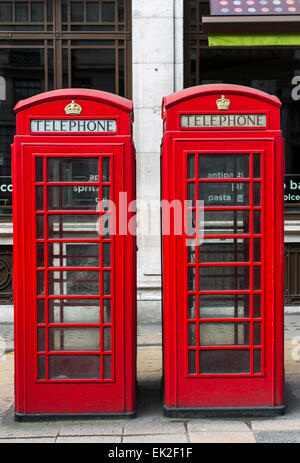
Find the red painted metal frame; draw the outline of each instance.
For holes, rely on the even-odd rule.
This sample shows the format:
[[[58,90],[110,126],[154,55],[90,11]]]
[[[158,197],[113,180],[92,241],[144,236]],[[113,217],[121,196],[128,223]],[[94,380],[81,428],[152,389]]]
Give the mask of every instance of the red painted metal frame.
[[[133,117],[132,102],[106,92],[78,89],[69,89],[44,93],[19,103],[15,109],[17,113],[17,132],[12,149],[14,248],[15,343],[15,408],[17,416],[26,417],[49,415],[134,415],[135,410],[136,334],[136,243],[135,235],[118,233],[120,224],[133,219],[134,212],[127,212],[129,203],[136,198],[135,173],[135,152],[132,139],[132,123]],[[116,234],[107,239],[103,236],[93,239],[47,237],[47,217],[53,215],[95,215],[100,217],[112,211],[92,210],[48,210],[46,186],[73,186],[77,184],[99,187],[99,198],[102,186],[110,186],[110,200],[114,200],[116,208]],[[82,118],[115,118],[117,122],[117,134],[87,134],[61,135],[53,134],[30,134],[30,118],[60,119],[64,117],[64,108],[73,99],[82,106]],[[45,361],[45,379],[38,379],[37,368],[37,355],[45,355],[46,360],[53,355],[97,355],[101,364],[100,371],[103,375],[103,355],[109,355],[112,359],[112,376],[106,380],[102,375],[97,379],[49,379],[49,364]],[[95,300],[108,299],[112,301],[110,323],[103,323],[103,303],[99,307],[99,323],[51,323],[48,319],[48,301],[64,299],[74,301],[82,299]],[[47,182],[47,158],[93,158],[98,159],[98,182]],[[48,243],[60,243],[99,243],[99,265],[90,267],[48,267]],[[50,327],[70,328],[95,327],[101,330],[100,349],[96,351],[49,351],[49,331]],[[99,290],[98,294],[58,295],[48,293],[48,271],[75,271],[99,271]],[[45,295],[36,295],[36,243],[45,243],[44,267],[39,267],[39,271],[44,272]],[[111,272],[111,295],[102,294],[102,275],[105,270]],[[36,181],[35,160],[38,156],[44,159],[44,178],[42,182]],[[103,242],[111,242],[110,267],[104,267],[102,262]],[[110,158],[110,182],[102,182],[102,158]],[[45,300],[45,323],[37,323],[37,300]],[[45,351],[37,352],[37,328],[45,329]],[[39,185],[44,187],[43,210],[37,211],[35,190]],[[111,351],[104,350],[102,333],[105,327],[111,329]],[[43,216],[44,226],[44,239],[36,238],[36,216]],[[126,204],[120,204],[121,199],[120,192],[127,192]]]
[[[284,144],[280,128],[280,103],[277,98],[256,90],[235,85],[217,84],[189,88],[163,99],[164,134],[162,148],[162,200],[172,201],[176,199],[183,201],[187,199],[187,183],[195,183],[196,201],[198,197],[198,183],[217,182],[249,183],[249,206],[205,206],[204,210],[216,211],[241,210],[250,210],[249,234],[203,235],[207,238],[248,238],[250,242],[249,262],[217,262],[199,263],[197,245],[195,249],[195,262],[188,264],[185,238],[201,238],[201,235],[175,235],[175,225],[171,223],[171,235],[162,237],[162,249],[164,346],[165,410],[199,410],[224,408],[228,410],[241,408],[254,409],[274,409],[282,407],[284,398],[283,335],[283,277],[284,273],[283,208]],[[237,128],[208,130],[189,130],[180,128],[180,114],[204,114],[216,112],[216,101],[223,94],[232,101],[226,114],[241,112],[248,113],[262,112],[268,114],[268,129],[250,130]],[[197,161],[195,161],[195,179],[187,179],[187,154],[194,154],[196,160],[201,153],[206,154],[248,154],[250,161],[249,178],[199,179]],[[253,300],[250,296],[249,318],[200,318],[198,294],[262,294],[261,317],[253,319]],[[224,291],[199,290],[199,267],[240,267],[262,267],[261,289],[255,290],[253,286],[253,272],[250,271],[249,289]],[[250,351],[250,373],[202,374],[199,370],[199,354],[201,350],[214,351],[220,349],[246,349]],[[208,322],[246,322],[250,324],[250,336],[249,345],[203,346],[199,344],[199,325]],[[261,153],[261,178],[253,178],[252,161],[254,153]],[[253,236],[261,239],[261,263],[253,262]],[[188,319],[187,294],[196,294],[195,319]],[[261,210],[261,234],[253,235],[253,210]],[[252,187],[253,182],[261,182],[261,206],[254,206]],[[195,291],[188,291],[187,280],[187,267],[195,267]],[[196,353],[196,374],[189,374],[187,353],[193,349]],[[252,325],[256,322],[261,322],[261,346],[254,345]],[[195,322],[196,346],[188,346],[188,322]],[[253,367],[253,353],[255,349],[261,350],[261,372],[255,373]],[[163,208],[162,219],[163,231],[168,221],[168,210]]]

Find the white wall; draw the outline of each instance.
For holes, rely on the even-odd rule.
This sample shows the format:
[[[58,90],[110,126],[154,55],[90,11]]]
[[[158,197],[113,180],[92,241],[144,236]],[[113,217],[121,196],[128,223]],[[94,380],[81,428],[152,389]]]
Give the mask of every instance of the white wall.
[[[151,216],[151,229],[158,233],[154,236],[146,236],[139,227],[138,231],[138,322],[154,322],[160,321],[161,283],[159,221],[160,212],[158,202],[160,198],[160,146],[162,134],[161,103],[163,97],[183,88],[183,0],[152,0],[148,2],[141,0],[132,0],[132,7],[133,96],[135,120],[134,125],[134,138],[137,155],[137,198],[145,203],[156,200],[157,207],[149,212]],[[139,216],[145,218],[145,209]]]

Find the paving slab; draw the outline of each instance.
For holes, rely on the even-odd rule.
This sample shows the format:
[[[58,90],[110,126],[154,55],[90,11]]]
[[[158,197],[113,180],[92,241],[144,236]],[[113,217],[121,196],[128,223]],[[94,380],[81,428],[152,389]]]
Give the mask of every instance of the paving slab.
[[[241,432],[246,432],[250,430],[246,423],[242,421],[230,420],[219,420],[213,419],[209,420],[205,419],[199,419],[193,420],[187,422],[187,428],[189,432],[208,431],[212,431],[219,432],[217,431],[236,432],[234,431]]]
[[[33,444],[38,443],[42,444],[43,443],[55,443],[56,438],[26,438],[22,439],[16,438],[13,438],[9,439],[0,439],[0,444],[5,443],[15,444],[20,443],[31,443]]]
[[[157,418],[147,418],[134,420],[127,422],[124,426],[124,435],[140,435],[163,434],[185,434],[185,427],[183,422],[172,422],[165,420],[162,418]]]
[[[124,436],[123,439],[123,443],[188,443],[188,437],[186,433],[181,433],[183,434],[152,434],[140,435]]]
[[[251,429],[254,431],[300,431],[300,419],[275,418],[273,419],[259,420],[255,420],[251,421]]]
[[[79,435],[87,436],[92,435],[97,436],[101,435],[106,436],[122,435],[123,429],[123,424],[119,422],[110,422],[104,421],[92,422],[77,422],[74,421],[70,422],[60,423],[59,433],[59,437],[63,436],[67,437],[72,436],[81,436]]]
[[[290,432],[255,432],[255,435],[258,443],[300,443],[300,432],[296,432],[292,431]]]
[[[201,432],[189,432],[190,442],[193,443],[256,443],[256,439],[254,433],[250,431],[246,432],[225,432],[217,431],[219,432],[213,431],[203,431]]]
[[[58,437],[56,441],[56,443],[121,443],[121,436],[75,436],[71,437]]]

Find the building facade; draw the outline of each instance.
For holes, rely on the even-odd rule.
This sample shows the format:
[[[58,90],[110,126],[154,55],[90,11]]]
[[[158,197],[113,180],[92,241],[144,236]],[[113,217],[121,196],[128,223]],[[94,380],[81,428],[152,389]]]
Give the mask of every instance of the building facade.
[[[210,46],[202,17],[209,16],[209,2],[200,0],[170,0],[146,2],[142,0],[57,0],[0,1],[0,321],[13,321],[12,258],[13,242],[12,238],[10,145],[15,131],[15,118],[13,107],[20,100],[48,90],[73,87],[101,89],[134,100],[134,136],[137,164],[138,232],[138,278],[138,322],[160,322],[161,316],[160,208],[160,146],[162,133],[161,98],[185,87],[207,83],[225,82],[251,86],[278,96],[282,102],[282,125],[286,142],[285,236],[286,246],[286,304],[298,305],[300,298],[300,167],[298,148],[300,144],[300,105],[297,90],[300,80],[300,45],[294,44],[284,45]]]

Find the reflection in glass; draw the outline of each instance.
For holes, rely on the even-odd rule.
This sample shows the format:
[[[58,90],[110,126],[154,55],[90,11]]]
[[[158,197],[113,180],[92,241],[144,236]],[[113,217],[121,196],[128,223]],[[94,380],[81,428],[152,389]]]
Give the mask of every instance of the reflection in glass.
[[[199,295],[199,306],[200,318],[248,318],[250,315],[250,304],[249,295],[245,294],[235,294],[231,295]]]
[[[111,328],[109,327],[104,327],[103,330],[103,334],[104,340],[103,345],[104,351],[111,351]]]
[[[261,176],[261,160],[260,162],[261,157],[260,154],[254,154],[253,157],[253,177],[256,178],[260,178]]]
[[[100,351],[100,328],[69,328],[49,328],[49,351]]]
[[[260,206],[261,204],[261,186],[260,182],[254,182],[253,185],[253,206]]]
[[[115,4],[110,2],[103,2],[102,5],[102,21],[105,22],[114,22],[115,20]]]
[[[76,270],[78,271],[48,271],[48,289],[50,295],[99,295],[99,271]]]
[[[249,206],[249,183],[245,182],[241,183],[235,182],[214,182],[208,183],[199,183],[199,201],[203,200],[206,207],[213,206]]]
[[[39,211],[43,211],[44,209],[44,187],[42,186],[37,186],[36,189],[36,210]]]
[[[44,176],[43,169],[44,163],[43,158],[36,158],[36,182],[43,182],[44,180]]]
[[[188,318],[191,319],[195,318],[196,314],[195,299],[195,295],[188,295]]]
[[[98,226],[99,216],[97,215],[80,214],[76,215],[71,214],[63,215],[56,214],[48,215],[48,238],[55,239],[55,238],[62,239],[95,239],[99,238],[98,230]]]
[[[261,316],[261,295],[259,294],[254,294],[253,297],[253,317],[256,318],[260,318]]]
[[[193,350],[189,350],[188,353],[188,373],[191,374],[195,374],[196,372],[196,352]]]
[[[214,262],[249,262],[250,240],[248,239],[225,239],[205,239],[199,247],[199,263]]]
[[[38,299],[37,302],[37,323],[45,323],[45,300],[43,299]]]
[[[220,266],[216,267],[212,266],[213,267],[199,267],[199,289],[203,291],[210,290],[218,291],[229,290],[245,290],[249,289],[249,267],[239,266],[228,266],[224,267]]]
[[[98,182],[98,158],[94,157],[94,158],[52,158],[48,158],[47,165],[47,174],[49,182]]]
[[[39,355],[38,358],[38,379],[45,379],[46,377],[45,359],[45,355]]]
[[[253,363],[254,373],[261,373],[261,351],[256,349],[253,353],[254,355],[253,359]]]
[[[111,300],[109,299],[103,299],[103,322],[106,323],[111,323]]]
[[[200,372],[202,374],[223,374],[246,373],[250,373],[250,351],[245,349],[241,350],[228,350],[202,350],[199,352]]]
[[[80,210],[84,209],[89,210],[97,210],[98,202],[98,196],[99,192],[97,186],[48,186],[48,210]]]
[[[49,323],[100,323],[100,304],[99,299],[49,299],[48,304],[48,313]]]
[[[190,240],[190,245],[187,246],[188,259],[188,263],[195,263],[195,242],[194,240]]]
[[[48,267],[99,267],[99,244],[95,243],[60,243],[48,243]]]
[[[103,378],[106,379],[111,379],[112,377],[112,372],[111,359],[111,355],[104,355],[103,358]]]
[[[111,246],[110,243],[103,243],[103,267],[109,267],[111,266],[110,257],[111,250],[110,249]]]
[[[205,235],[228,234],[249,234],[249,226],[250,220],[249,215],[249,211],[204,211],[204,231]]]
[[[254,210],[253,213],[253,233],[256,234],[260,234],[261,232],[261,214],[260,210]]]
[[[195,177],[195,155],[193,154],[189,154],[187,157],[187,178],[190,179],[194,179]]]
[[[44,239],[44,215],[40,215],[40,214],[36,216],[36,235],[37,239]]]
[[[219,178],[223,179],[232,178],[249,178],[249,154],[199,154],[199,178]]]
[[[195,267],[189,267],[188,270],[188,291],[194,291],[195,289]]]
[[[111,272],[109,271],[103,271],[103,294],[106,295],[110,295],[111,293]]]
[[[38,271],[37,274],[37,295],[44,295],[45,293],[44,276],[44,271]]]
[[[195,323],[189,323],[188,326],[188,346],[195,346],[196,344],[196,327]]]
[[[100,357],[97,355],[50,355],[49,358],[49,375],[50,379],[95,379],[100,378]]]
[[[201,346],[242,345],[249,345],[250,341],[250,323],[204,323],[200,324],[199,340]]]

